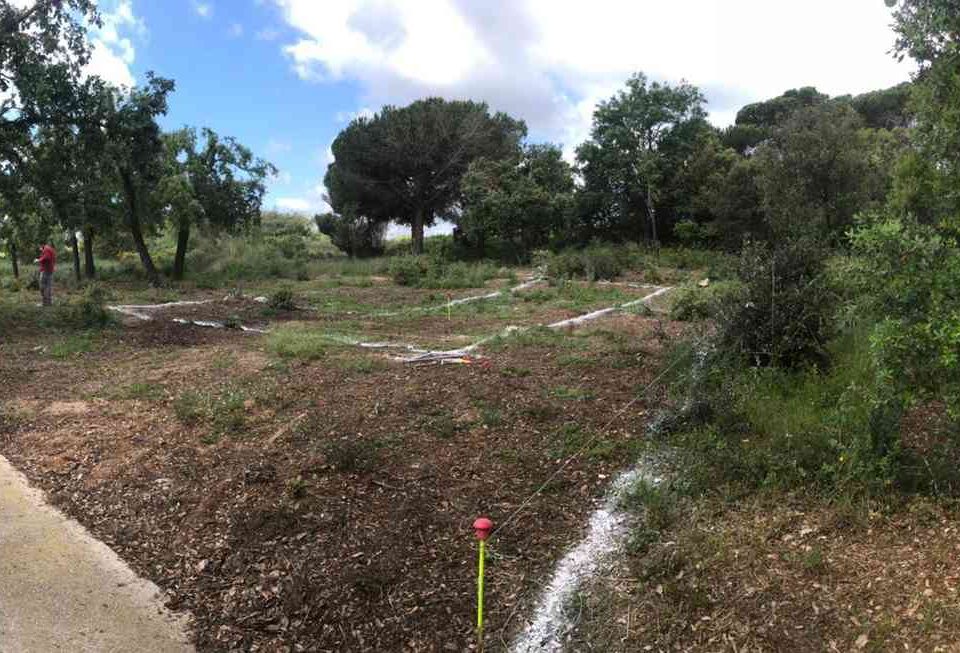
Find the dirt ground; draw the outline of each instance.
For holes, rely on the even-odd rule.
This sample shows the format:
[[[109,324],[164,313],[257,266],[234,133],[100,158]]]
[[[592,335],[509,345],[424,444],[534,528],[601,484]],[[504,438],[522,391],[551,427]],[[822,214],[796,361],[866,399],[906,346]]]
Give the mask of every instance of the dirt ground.
[[[542,324],[591,310],[613,295],[582,297],[574,304],[557,297],[507,301],[393,317],[372,315],[370,306],[429,305],[438,295],[374,285],[368,288],[338,288],[309,297],[313,311],[273,312],[250,300],[229,300],[165,311],[149,322],[129,320],[74,347],[66,338],[24,331],[0,345],[0,452],[142,574],[167,590],[170,607],[192,612],[197,646],[202,651],[464,651],[474,646],[475,544],[469,525],[480,514],[501,522],[572,454],[584,452],[492,541],[487,582],[487,650],[501,650],[524,619],[524,608],[536,597],[553,562],[582,532],[583,519],[614,473],[628,464],[643,445],[644,427],[663,399],[652,389],[612,423],[613,411],[636,397],[655,375],[681,328],[654,315],[622,315],[563,334],[533,336],[500,343],[474,364],[413,367],[389,360],[384,353],[339,346],[314,360],[281,359],[270,352],[269,336],[175,324],[166,318],[238,319],[265,326],[296,319],[296,329],[325,329],[433,343],[469,341],[473,334],[499,332],[506,324]]]

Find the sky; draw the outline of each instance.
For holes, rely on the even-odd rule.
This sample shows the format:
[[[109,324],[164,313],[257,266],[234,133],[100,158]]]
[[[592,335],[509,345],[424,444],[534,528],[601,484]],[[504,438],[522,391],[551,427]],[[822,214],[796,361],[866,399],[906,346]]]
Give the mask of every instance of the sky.
[[[425,96],[480,100],[527,122],[530,141],[559,143],[568,157],[588,135],[595,103],[613,95],[634,71],[664,82],[690,81],[704,92],[711,121],[721,127],[732,123],[740,106],[781,94],[787,89],[811,85],[830,95],[854,94],[895,85],[908,79],[913,67],[892,58],[891,11],[882,0],[521,0],[99,0],[104,26],[92,34],[93,54],[89,71],[124,86],[142,82],[148,70],[177,81],[164,128],[208,127],[237,139],[280,169],[270,183],[264,207],[308,213],[325,210],[323,176],[331,160],[330,143],[351,119],[389,104],[401,105]]]

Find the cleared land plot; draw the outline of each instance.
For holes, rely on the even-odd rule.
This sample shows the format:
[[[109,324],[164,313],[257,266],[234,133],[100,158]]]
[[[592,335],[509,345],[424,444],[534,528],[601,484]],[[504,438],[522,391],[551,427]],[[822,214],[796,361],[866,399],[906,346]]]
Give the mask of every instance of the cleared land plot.
[[[571,284],[442,310],[377,318],[376,311],[445,302],[447,293],[374,286],[328,288],[329,294],[296,293],[316,311],[272,311],[248,299],[223,301],[223,293],[198,293],[186,298],[217,301],[162,311],[156,318],[93,334],[53,335],[26,329],[4,344],[0,361],[0,451],[144,575],[171,592],[172,607],[192,611],[200,650],[273,650],[282,645],[331,650],[465,650],[472,641],[475,547],[469,525],[481,512],[501,521],[572,454],[590,445],[492,546],[488,591],[491,644],[510,635],[556,557],[582,532],[582,520],[615,472],[630,463],[643,445],[644,424],[660,402],[655,392],[637,403],[592,443],[615,409],[632,399],[654,377],[678,327],[647,315],[625,314],[563,333],[538,329],[490,343],[484,365],[412,366],[390,361],[386,354],[337,343],[329,334],[398,339],[422,346],[446,345],[496,333],[508,325],[534,326],[638,298],[649,290]],[[165,318],[226,319],[234,316],[272,328],[267,336],[172,323]]]

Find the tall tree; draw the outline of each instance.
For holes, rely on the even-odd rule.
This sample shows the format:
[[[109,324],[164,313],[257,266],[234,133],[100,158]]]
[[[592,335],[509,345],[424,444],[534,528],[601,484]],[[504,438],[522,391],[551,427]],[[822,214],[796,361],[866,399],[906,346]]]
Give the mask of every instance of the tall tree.
[[[527,257],[534,248],[543,247],[565,230],[573,208],[574,177],[571,166],[564,161],[559,147],[552,145],[530,145],[525,148],[519,160],[507,159],[497,161],[481,158],[472,163],[463,179],[462,212],[454,219],[466,239],[482,253],[487,240],[495,238],[512,244],[520,256]]]
[[[145,240],[145,230],[158,227],[163,218],[157,191],[165,172],[164,163],[165,146],[157,118],[167,112],[167,97],[174,88],[174,81],[148,74],[147,85],[124,92],[105,89],[113,97],[104,126],[107,139],[107,153],[119,180],[124,210],[124,219],[148,279],[154,285],[160,285],[160,275],[153,261]]]
[[[584,195],[589,210],[654,244],[659,242],[658,203],[670,184],[674,183],[685,160],[692,152],[699,134],[708,128],[703,96],[697,88],[684,82],[676,86],[649,81],[641,72],[627,80],[626,88],[598,106],[594,114],[591,139],[577,149],[577,158],[584,181]]]
[[[203,129],[200,135],[203,142],[199,150],[196,129],[186,128],[166,135],[166,173],[160,187],[160,198],[177,233],[177,245],[173,273],[175,279],[183,279],[185,258],[192,226],[202,224],[216,230],[234,231],[258,224],[266,178],[277,171],[272,165],[254,157],[250,150],[232,138],[220,136],[210,129]]]
[[[960,213],[960,77],[957,73],[960,68],[960,4],[955,0],[902,0],[894,16],[898,39],[896,45],[897,57],[910,56],[919,63],[919,70],[915,75],[912,94],[913,106],[917,120],[916,138],[922,158],[926,159],[928,165],[914,165],[915,169],[929,175],[928,179],[917,184],[917,188],[927,187],[939,196],[916,201],[936,210],[936,219]]]
[[[892,179],[892,164],[896,156],[882,150],[886,147],[896,147],[875,131],[863,128],[863,120],[847,103],[829,103],[802,109],[794,113],[757,152],[765,210],[775,233],[800,232],[837,241],[850,225],[855,214],[883,202]]]
[[[359,215],[376,222],[394,221],[411,226],[413,249],[418,254],[423,252],[424,228],[451,209],[460,198],[460,181],[472,161],[482,157],[499,159],[515,155],[526,130],[525,124],[502,113],[490,114],[486,104],[469,101],[449,101],[439,98],[429,98],[401,108],[387,106],[371,118],[359,117],[338,135],[332,146],[335,161],[328,168],[325,179],[333,209],[340,214],[350,206]]]

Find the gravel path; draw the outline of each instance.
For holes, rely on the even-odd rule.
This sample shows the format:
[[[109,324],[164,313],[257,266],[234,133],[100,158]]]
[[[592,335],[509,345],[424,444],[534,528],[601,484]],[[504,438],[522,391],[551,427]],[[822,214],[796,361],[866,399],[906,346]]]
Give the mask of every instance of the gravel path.
[[[25,478],[0,455],[0,629],[0,653],[47,653],[59,651],[74,653],[119,653],[147,651],[158,653],[186,653],[194,651],[187,639],[184,620],[164,609],[156,586],[139,578],[105,545],[95,539],[76,522],[67,518],[46,503],[42,494],[29,486]]]

